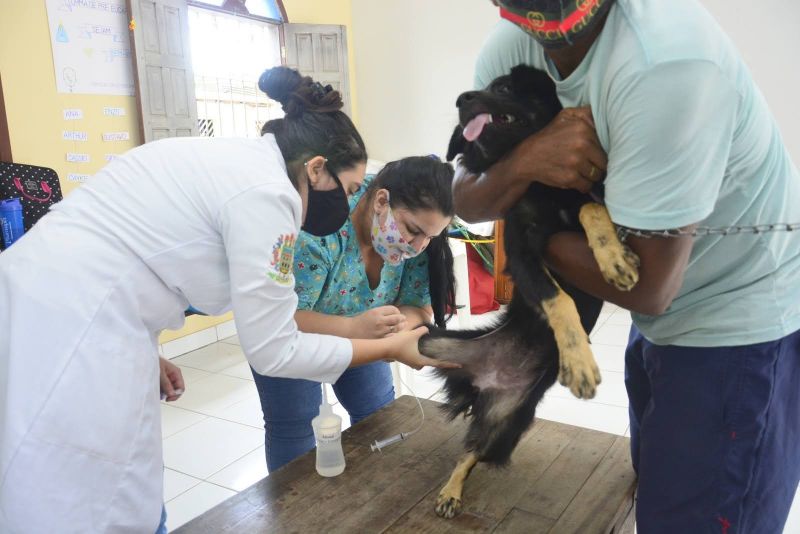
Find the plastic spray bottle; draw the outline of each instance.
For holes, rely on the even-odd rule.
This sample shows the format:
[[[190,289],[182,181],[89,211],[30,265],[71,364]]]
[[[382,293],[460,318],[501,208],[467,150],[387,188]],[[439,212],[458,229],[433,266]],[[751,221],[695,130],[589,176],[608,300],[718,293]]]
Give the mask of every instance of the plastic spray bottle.
[[[316,441],[316,470],[321,476],[332,477],[341,474],[345,468],[345,459],[343,453],[341,441],[341,431],[342,421],[341,417],[333,412],[332,407],[328,402],[326,389],[323,383],[323,399],[318,415],[311,421]]]
[[[23,219],[23,209],[19,198],[13,198],[0,201],[0,226],[2,230],[2,239],[6,248],[10,247],[13,243],[21,237],[24,232]]]

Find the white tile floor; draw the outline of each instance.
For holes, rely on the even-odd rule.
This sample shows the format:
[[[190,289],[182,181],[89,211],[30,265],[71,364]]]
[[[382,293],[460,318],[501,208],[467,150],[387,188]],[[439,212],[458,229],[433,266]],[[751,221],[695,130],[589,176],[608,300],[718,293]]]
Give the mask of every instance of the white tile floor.
[[[266,476],[261,412],[257,393],[236,336],[171,359],[181,367],[188,389],[179,401],[162,404],[162,424],[165,472],[164,488],[169,528],[174,529]],[[625,392],[623,355],[631,320],[628,312],[608,303],[603,309],[596,328],[591,334],[592,348],[604,378],[594,399],[587,401],[576,400],[564,387],[556,385],[548,392],[536,415],[542,418],[622,435],[628,435],[627,397]],[[426,370],[405,374],[406,384],[420,397],[438,399],[441,383]],[[800,505],[795,505],[784,534],[800,534]],[[492,319],[493,314],[473,317],[473,326]],[[336,403],[333,410],[342,415],[346,428],[350,423],[342,407]],[[330,398],[334,401],[333,391],[329,390]]]

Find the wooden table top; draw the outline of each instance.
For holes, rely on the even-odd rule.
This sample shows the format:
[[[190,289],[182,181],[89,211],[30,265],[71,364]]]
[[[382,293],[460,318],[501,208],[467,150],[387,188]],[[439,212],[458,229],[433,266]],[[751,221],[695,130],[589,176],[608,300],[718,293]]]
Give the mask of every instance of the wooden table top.
[[[636,480],[630,463],[629,438],[539,419],[518,445],[507,468],[492,468],[478,463],[467,481],[464,492],[464,508],[461,514],[447,521],[434,513],[434,501],[463,451],[462,439],[466,425],[462,418],[448,424],[434,401],[422,400],[426,418],[423,428],[409,439],[377,452],[370,451],[370,442],[414,429],[419,423],[419,410],[414,397],[404,396],[344,432],[342,437],[347,466],[343,474],[332,478],[320,477],[315,470],[315,450],[306,454],[176,530],[180,533],[262,532],[279,533],[406,533],[410,532],[579,533],[583,534],[632,532],[631,510]]]

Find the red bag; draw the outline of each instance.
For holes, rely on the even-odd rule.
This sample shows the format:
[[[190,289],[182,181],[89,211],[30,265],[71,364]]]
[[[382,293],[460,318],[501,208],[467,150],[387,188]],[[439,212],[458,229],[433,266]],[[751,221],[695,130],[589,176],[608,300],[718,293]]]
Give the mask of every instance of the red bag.
[[[469,285],[470,305],[471,313],[476,315],[485,313],[499,309],[500,305],[494,298],[494,277],[486,270],[480,257],[472,246],[467,243],[466,245]]]

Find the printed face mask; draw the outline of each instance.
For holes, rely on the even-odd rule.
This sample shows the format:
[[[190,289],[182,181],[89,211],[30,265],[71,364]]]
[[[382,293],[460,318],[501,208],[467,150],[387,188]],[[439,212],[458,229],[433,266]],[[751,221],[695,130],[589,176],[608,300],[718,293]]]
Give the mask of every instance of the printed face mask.
[[[392,265],[399,265],[403,261],[414,257],[420,254],[421,250],[417,251],[411,244],[405,241],[400,232],[390,207],[387,207],[387,214],[385,223],[381,226],[378,214],[374,214],[371,232],[371,238],[373,247],[378,254],[388,263]]]
[[[327,191],[316,191],[309,182],[307,214],[302,229],[312,235],[320,237],[329,235],[339,230],[345,223],[349,215],[350,210],[347,195],[339,179],[335,174],[331,173],[337,184],[337,188]]]
[[[556,49],[571,45],[594,28],[603,15],[611,6],[614,0],[499,0],[501,17],[510,21],[528,33],[545,48]]]

